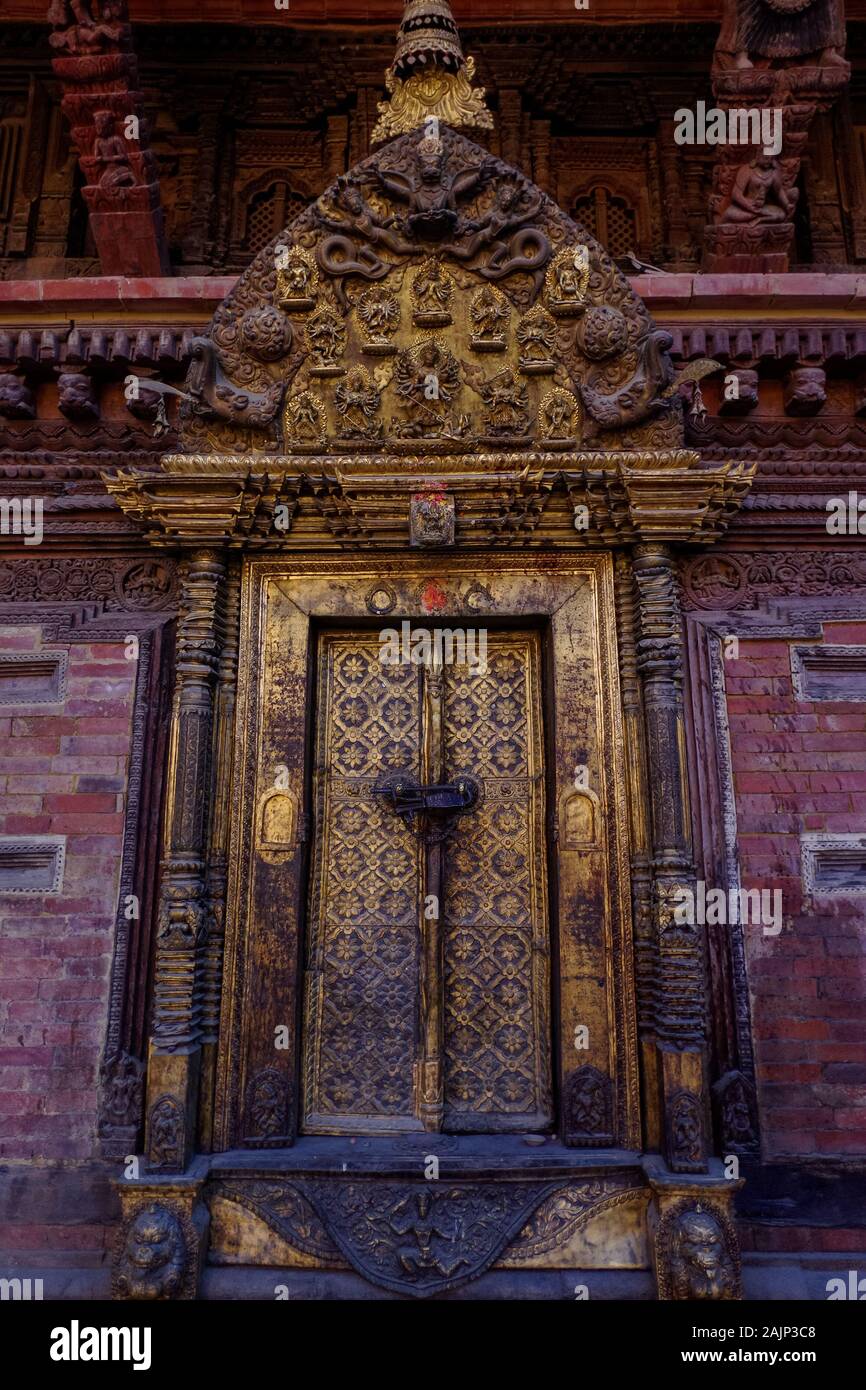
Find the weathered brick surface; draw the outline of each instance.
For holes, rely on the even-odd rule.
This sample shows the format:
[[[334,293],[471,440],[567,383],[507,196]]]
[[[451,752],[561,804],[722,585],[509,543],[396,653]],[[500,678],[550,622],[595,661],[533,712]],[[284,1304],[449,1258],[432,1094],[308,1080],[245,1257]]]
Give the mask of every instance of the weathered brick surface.
[[[803,897],[800,833],[866,832],[866,702],[799,702],[792,690],[789,641],[740,641],[738,659],[725,661],[728,707],[742,885],[746,888],[781,889],[785,927],[779,936],[765,935],[759,923],[744,926],[765,1156],[850,1156],[866,1152],[866,898]],[[829,644],[866,644],[866,623],[824,624],[824,641]]]
[[[69,645],[66,705],[6,709],[0,834],[59,834],[66,837],[66,866],[59,895],[0,897],[0,1160],[81,1161],[95,1154],[98,1071],[106,1021],[109,973],[122,851],[124,799],[135,681],[135,665],[124,660],[122,643]],[[38,629],[0,631],[0,648],[38,651]],[[0,1233],[0,1243],[29,1241],[25,1231]]]

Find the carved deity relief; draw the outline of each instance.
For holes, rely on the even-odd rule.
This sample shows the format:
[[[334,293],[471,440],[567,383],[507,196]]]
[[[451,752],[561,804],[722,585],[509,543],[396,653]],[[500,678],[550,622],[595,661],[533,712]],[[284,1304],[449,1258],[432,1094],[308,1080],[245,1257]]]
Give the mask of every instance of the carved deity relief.
[[[434,132],[416,129],[398,138],[339,179],[260,254],[217,313],[210,336],[197,351],[182,415],[184,448],[200,453],[202,437],[226,450],[233,425],[260,431],[255,447],[265,453],[280,447],[293,451],[411,452],[422,439],[436,452],[470,453],[507,440],[510,448],[567,447],[580,436],[582,447],[615,447],[618,432],[629,431],[623,446],[637,448],[664,417],[665,444],[682,442],[682,421],[671,405],[670,337],[655,329],[645,308],[604,252],[523,176],[443,124]],[[494,372],[481,371],[478,354],[497,354],[502,365]],[[555,376],[556,390],[545,386],[544,376]],[[390,359],[372,368],[369,357]]]
[[[498,289],[486,284],[473,295],[470,304],[470,318],[474,334],[470,338],[470,346],[474,351],[493,352],[505,351],[506,339],[505,333],[510,319],[509,303]]]
[[[845,40],[844,14],[841,0],[727,0],[715,61],[742,70],[779,61],[811,61],[825,65],[842,65]]]

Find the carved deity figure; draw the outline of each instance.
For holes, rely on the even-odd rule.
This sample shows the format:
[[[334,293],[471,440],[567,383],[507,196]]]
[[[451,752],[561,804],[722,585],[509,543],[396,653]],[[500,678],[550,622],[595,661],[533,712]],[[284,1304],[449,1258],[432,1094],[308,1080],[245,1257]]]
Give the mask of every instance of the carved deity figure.
[[[811,59],[820,66],[844,64],[845,27],[841,0],[727,0],[715,56],[717,66],[741,69]]]
[[[465,371],[467,379],[472,387],[481,396],[488,408],[485,417],[486,428],[491,434],[500,435],[524,434],[529,425],[527,385],[516,381],[513,369],[509,367],[503,368],[492,377],[485,379],[479,368],[467,364]]]
[[[123,139],[116,133],[114,116],[109,110],[95,112],[94,121],[96,136],[93,147],[93,157],[104,167],[99,174],[98,186],[109,191],[134,186],[137,178],[130,166],[128,149]]]
[[[323,196],[318,199],[316,209],[322,222],[331,229],[338,232],[352,231],[371,245],[382,244],[398,254],[415,254],[418,250],[398,233],[399,219],[393,215],[382,219],[366,201],[359,190],[342,176],[337,179],[335,187],[334,207],[339,216],[334,216]]]
[[[433,339],[423,340],[416,348],[400,352],[395,360],[394,377],[396,391],[407,416],[405,422],[394,422],[401,435],[413,437],[450,434],[456,432],[448,414],[448,407],[455,398],[460,386],[460,369],[453,355]]]
[[[721,210],[720,221],[724,223],[745,223],[754,224],[787,221],[792,217],[800,191],[794,188],[786,190],[777,158],[759,152],[751,162],[738,168],[726,205]]]
[[[454,231],[459,221],[457,201],[467,198],[495,171],[496,161],[491,157],[486,157],[477,165],[464,165],[451,172],[447,171],[444,147],[440,139],[425,135],[415,146],[412,166],[407,172],[397,169],[380,167],[376,169],[376,176],[383,190],[409,207],[407,224],[412,234],[438,240]]]
[[[381,433],[382,424],[378,421],[378,430],[375,421],[380,402],[380,392],[371,381],[364,367],[355,367],[349,371],[345,381],[339,384],[335,393],[335,404],[343,422],[341,436],[347,438],[367,438]]]
[[[680,1215],[673,1226],[670,1259],[672,1293],[676,1299],[711,1300],[731,1298],[735,1294],[736,1274],[727,1247],[721,1223],[713,1213],[698,1206],[693,1210],[687,1210]]]
[[[122,1297],[146,1300],[156,1300],[175,1296],[182,1289],[186,1252],[184,1236],[176,1215],[167,1208],[157,1203],[151,1203],[139,1211],[130,1224],[119,1260],[115,1277],[115,1288]]]
[[[119,43],[127,18],[125,3],[121,0],[104,0],[99,14],[95,13],[96,7],[95,0],[51,0],[47,17],[54,31],[48,38],[51,46],[59,50],[65,49],[71,54],[76,55],[103,52]]]

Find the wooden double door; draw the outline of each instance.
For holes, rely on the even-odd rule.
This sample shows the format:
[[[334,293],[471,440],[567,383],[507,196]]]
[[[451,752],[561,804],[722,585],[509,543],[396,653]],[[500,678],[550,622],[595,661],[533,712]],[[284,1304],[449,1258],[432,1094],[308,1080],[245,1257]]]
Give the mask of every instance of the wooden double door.
[[[552,1124],[550,973],[540,635],[536,630],[489,630],[481,637],[432,626],[394,659],[377,631],[344,629],[319,632],[312,793],[312,835],[304,960],[302,1131],[332,1134],[412,1131],[497,1132],[545,1129]],[[405,811],[416,791],[422,803],[427,788],[432,809]],[[473,804],[449,810],[435,802],[469,796]]]

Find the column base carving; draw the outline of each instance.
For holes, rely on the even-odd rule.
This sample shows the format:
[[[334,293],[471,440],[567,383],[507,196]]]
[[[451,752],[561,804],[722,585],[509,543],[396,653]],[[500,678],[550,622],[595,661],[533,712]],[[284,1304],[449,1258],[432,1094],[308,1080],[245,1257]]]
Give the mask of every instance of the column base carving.
[[[685,1178],[670,1173],[661,1158],[648,1157],[643,1164],[653,1194],[648,1211],[650,1245],[660,1301],[721,1301],[742,1299],[741,1257],[733,1210],[734,1196],[742,1185],[742,1179],[725,1179],[720,1161],[714,1159],[706,1176]]]
[[[197,1297],[199,1281],[206,1251],[209,1214],[201,1194],[207,1171],[207,1161],[198,1161],[184,1178],[165,1178],[149,1177],[141,1182],[119,1180],[114,1184],[121,1200],[122,1218],[116,1242],[112,1281],[112,1296],[119,1300],[193,1300]]]

